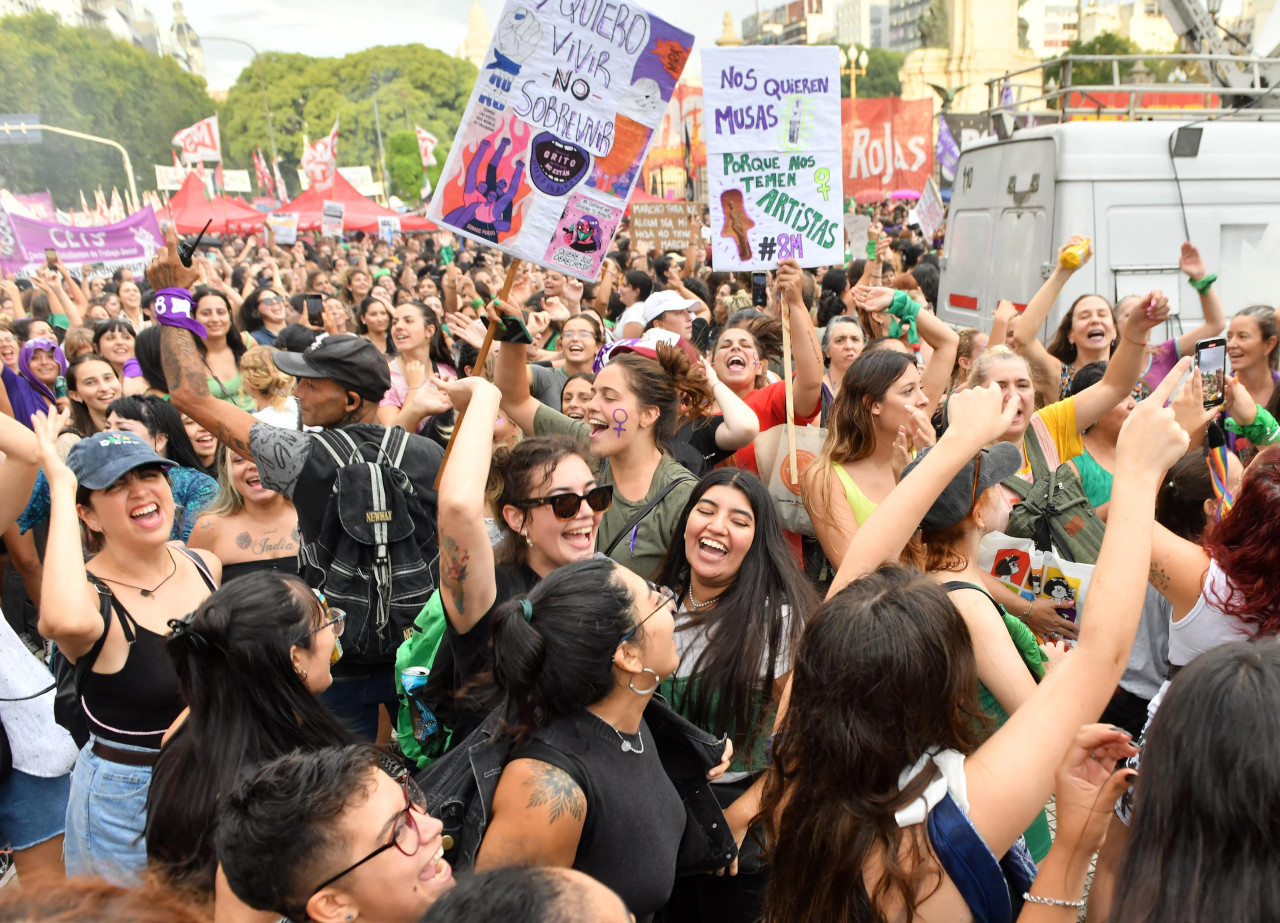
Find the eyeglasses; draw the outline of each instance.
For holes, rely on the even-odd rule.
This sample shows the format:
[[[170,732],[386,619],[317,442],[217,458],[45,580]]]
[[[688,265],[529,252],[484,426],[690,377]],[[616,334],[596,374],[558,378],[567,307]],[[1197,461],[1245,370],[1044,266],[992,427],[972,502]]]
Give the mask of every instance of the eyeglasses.
[[[269,305],[282,303],[282,298],[271,296],[273,297],[264,297],[259,299],[258,304],[261,305]]]
[[[594,488],[583,495],[572,493],[558,494],[540,498],[532,498],[523,502],[521,506],[528,508],[544,505],[550,505],[556,518],[563,520],[569,520],[575,517],[580,509],[581,503],[585,501],[593,512],[603,512],[611,506],[614,489],[612,485],[602,485]]]
[[[404,767],[392,757],[384,756],[379,761],[379,768],[403,786],[405,794],[405,809],[395,818],[390,842],[379,847],[358,861],[324,881],[311,892],[312,896],[382,853],[394,847],[407,857],[415,855],[421,844],[421,833],[413,816],[414,811],[425,816],[428,812],[425,795]]]
[[[323,623],[309,632],[312,636],[331,626],[335,636],[340,637],[344,632],[346,615],[345,611],[329,605],[322,591],[312,589],[322,608]]]
[[[675,603],[679,596],[671,589],[646,580],[646,584],[651,591],[658,594],[662,600],[658,607],[656,608],[630,630],[622,636],[621,641],[632,641],[639,629],[652,617]]]

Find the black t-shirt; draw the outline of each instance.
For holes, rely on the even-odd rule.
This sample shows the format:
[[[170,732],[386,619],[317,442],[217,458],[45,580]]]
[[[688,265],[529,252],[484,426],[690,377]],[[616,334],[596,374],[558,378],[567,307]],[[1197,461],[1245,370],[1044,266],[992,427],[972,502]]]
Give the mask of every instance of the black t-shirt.
[[[679,429],[672,443],[671,455],[692,473],[699,478],[717,464],[733,455],[733,450],[720,449],[715,440],[715,433],[725,420],[721,414],[715,414],[687,424]]]
[[[467,633],[459,633],[450,621],[446,620],[446,629],[428,679],[426,698],[445,725],[453,730],[452,745],[456,746],[478,727],[496,703],[494,690],[468,690],[460,696],[469,684],[491,673],[493,664],[490,640],[490,628],[492,616],[497,607],[515,596],[529,592],[539,581],[538,575],[527,566],[495,565],[495,598],[490,608]]]

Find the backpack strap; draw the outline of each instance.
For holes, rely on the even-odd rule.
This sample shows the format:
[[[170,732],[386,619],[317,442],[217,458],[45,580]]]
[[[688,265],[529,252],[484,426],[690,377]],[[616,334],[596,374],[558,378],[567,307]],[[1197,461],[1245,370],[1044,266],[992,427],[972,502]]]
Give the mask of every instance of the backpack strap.
[[[1009,884],[999,862],[948,792],[928,813],[927,828],[930,843],[939,862],[965,901],[976,923],[1012,923],[1013,911]]]
[[[328,452],[339,468],[343,467],[360,459],[360,454],[358,448],[351,436],[340,429],[324,429],[315,434],[319,442]],[[345,457],[338,452],[340,448],[347,451]]]
[[[611,556],[612,551],[625,536],[640,524],[643,519],[677,486],[682,483],[695,481],[697,479],[690,477],[681,477],[671,481],[660,490],[658,494],[633,517],[608,544],[603,553],[606,557]]]
[[[1004,609],[984,587],[967,581],[957,581],[949,581],[943,584],[943,588],[949,592],[960,590],[973,590],[981,593],[988,598],[1002,619],[1004,615]]]

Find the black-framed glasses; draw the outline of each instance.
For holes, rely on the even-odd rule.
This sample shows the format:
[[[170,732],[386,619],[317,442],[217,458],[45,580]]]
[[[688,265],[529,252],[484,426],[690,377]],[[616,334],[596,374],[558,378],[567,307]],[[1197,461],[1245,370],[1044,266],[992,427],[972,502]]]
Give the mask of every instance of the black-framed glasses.
[[[678,594],[671,589],[646,580],[646,584],[651,591],[658,594],[661,598],[660,604],[642,620],[635,625],[632,629],[622,636],[621,641],[632,641],[639,629],[656,614],[678,601]]]
[[[421,832],[413,815],[414,811],[425,816],[427,812],[426,796],[403,765],[391,757],[385,756],[379,759],[379,768],[402,785],[405,793],[405,807],[395,818],[390,842],[379,847],[367,855],[326,880],[313,889],[311,896],[393,847],[406,856],[414,856],[421,846]]]
[[[609,508],[612,501],[614,489],[612,485],[601,485],[590,490],[584,495],[569,493],[556,494],[540,498],[531,498],[519,505],[528,508],[544,505],[550,505],[556,518],[563,520],[573,519],[579,511],[581,504],[585,501],[593,512],[603,512]]]

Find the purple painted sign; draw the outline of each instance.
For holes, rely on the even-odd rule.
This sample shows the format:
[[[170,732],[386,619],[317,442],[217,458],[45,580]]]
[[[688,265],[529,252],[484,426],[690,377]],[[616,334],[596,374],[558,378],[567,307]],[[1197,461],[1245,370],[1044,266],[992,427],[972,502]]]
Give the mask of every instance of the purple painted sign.
[[[120,223],[98,227],[81,228],[29,219],[0,211],[0,266],[11,272],[43,263],[45,248],[54,249],[66,264],[94,263],[145,266],[162,244],[163,239],[152,207],[146,207]]]

